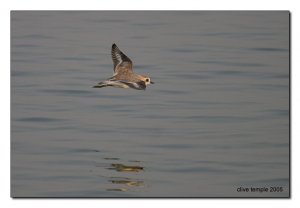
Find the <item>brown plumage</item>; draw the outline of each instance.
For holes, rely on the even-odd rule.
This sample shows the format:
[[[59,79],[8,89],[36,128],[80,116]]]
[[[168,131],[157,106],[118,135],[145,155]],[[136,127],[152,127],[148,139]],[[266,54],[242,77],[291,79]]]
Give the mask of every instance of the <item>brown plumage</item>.
[[[102,82],[98,83],[98,85],[94,86],[96,88],[100,88],[110,86],[121,88],[131,88],[139,90],[144,90],[146,89],[146,85],[155,83],[150,80],[150,77],[142,75],[135,74],[133,70],[133,65],[131,60],[118,48],[116,44],[112,44],[111,54],[114,67],[113,70],[114,72],[113,77],[109,78],[109,79]]]

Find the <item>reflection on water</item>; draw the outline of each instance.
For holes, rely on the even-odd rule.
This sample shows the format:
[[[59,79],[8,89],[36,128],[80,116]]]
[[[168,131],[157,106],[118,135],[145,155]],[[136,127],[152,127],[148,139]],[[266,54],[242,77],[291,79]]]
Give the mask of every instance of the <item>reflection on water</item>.
[[[112,167],[114,167],[109,169],[113,169],[120,172],[139,172],[144,170],[144,168],[139,166],[131,166],[120,164],[111,164]]]
[[[113,189],[105,189],[108,191],[123,191],[124,192],[128,190],[129,189],[123,188],[117,188]]]
[[[105,189],[109,191],[123,191],[121,192],[129,191],[133,191],[133,188],[138,187],[145,187],[145,185],[144,181],[138,178],[135,177],[137,177],[136,173],[139,173],[139,177],[144,170],[144,167],[140,165],[141,161],[137,160],[130,160],[127,162],[134,163],[138,163],[138,165],[132,165],[117,163],[113,163],[109,165],[111,166],[106,168],[109,170],[113,170],[119,173],[125,173],[126,177],[123,176],[123,174],[117,177],[113,176],[109,177],[108,181],[118,187],[110,188]],[[120,160],[120,158],[110,157],[106,157],[105,160]],[[128,174],[130,174],[130,177],[128,177]]]
[[[114,184],[124,184],[128,186],[141,186],[145,183],[143,181],[139,181],[139,180],[134,181],[133,179],[127,178],[120,178],[110,177],[114,179],[110,181]]]
[[[131,190],[128,188],[140,187],[144,187],[144,181],[140,180],[132,179],[133,178],[129,178],[123,177],[125,178],[119,177],[111,177],[111,180],[108,180],[113,184],[114,184],[122,186],[122,188],[109,188],[106,190],[111,191],[127,191]]]

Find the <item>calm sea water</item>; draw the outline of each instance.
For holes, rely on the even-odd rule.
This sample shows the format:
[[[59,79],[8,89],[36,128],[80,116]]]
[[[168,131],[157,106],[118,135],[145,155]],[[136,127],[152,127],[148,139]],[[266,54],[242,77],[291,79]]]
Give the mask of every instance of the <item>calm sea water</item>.
[[[11,192],[13,197],[283,197],[289,196],[289,13],[285,11],[263,12],[214,12],[194,11],[186,12],[80,11],[76,12],[26,11],[12,11],[11,16]],[[113,42],[133,60],[136,73],[150,75],[155,84],[148,86],[146,91],[111,88],[96,89],[91,87],[98,82],[112,76],[112,64],[110,50]],[[269,192],[238,192],[250,188],[268,188]],[[276,192],[270,192],[270,187],[278,187]]]

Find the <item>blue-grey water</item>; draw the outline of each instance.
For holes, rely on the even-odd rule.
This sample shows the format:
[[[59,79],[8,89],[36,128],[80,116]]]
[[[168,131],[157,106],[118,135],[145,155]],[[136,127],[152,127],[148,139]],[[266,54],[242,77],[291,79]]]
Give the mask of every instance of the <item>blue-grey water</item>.
[[[289,197],[289,11],[260,12],[190,11],[183,12],[146,11],[72,11],[12,11],[11,19],[11,196],[16,197]],[[122,51],[132,59],[136,73],[149,75],[155,83],[142,90],[107,88],[96,89],[91,87],[100,81],[112,76],[112,62],[110,52],[112,43],[116,43]],[[268,192],[257,191],[244,191],[249,188],[268,188]],[[270,187],[277,187],[273,193]]]

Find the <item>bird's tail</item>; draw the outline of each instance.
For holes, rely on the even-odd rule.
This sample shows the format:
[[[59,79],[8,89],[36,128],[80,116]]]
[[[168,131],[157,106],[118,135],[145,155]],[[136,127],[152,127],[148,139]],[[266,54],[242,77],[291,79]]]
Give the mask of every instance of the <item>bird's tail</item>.
[[[100,88],[109,86],[107,82],[105,81],[101,82],[96,85],[92,87],[94,88]]]

